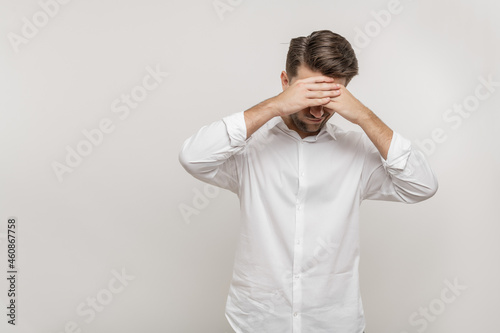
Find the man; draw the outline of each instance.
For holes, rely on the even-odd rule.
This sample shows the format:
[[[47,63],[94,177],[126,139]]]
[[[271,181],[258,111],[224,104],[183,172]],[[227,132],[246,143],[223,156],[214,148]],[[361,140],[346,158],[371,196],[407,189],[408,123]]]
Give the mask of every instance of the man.
[[[359,206],[363,199],[387,200],[414,203],[430,198],[437,191],[437,181],[424,156],[413,147],[410,142],[384,124],[374,113],[355,98],[346,88],[352,77],[358,74],[357,60],[349,42],[339,35],[327,30],[313,32],[309,37],[292,38],[286,62],[286,71],[281,74],[283,92],[245,111],[235,113],[202,128],[183,144],[179,159],[184,168],[195,177],[205,182],[230,190],[239,196],[241,216],[240,232],[226,307],[226,318],[236,332],[363,333],[365,326],[358,276],[359,250]],[[364,132],[344,131],[327,121],[336,113],[360,127]]]

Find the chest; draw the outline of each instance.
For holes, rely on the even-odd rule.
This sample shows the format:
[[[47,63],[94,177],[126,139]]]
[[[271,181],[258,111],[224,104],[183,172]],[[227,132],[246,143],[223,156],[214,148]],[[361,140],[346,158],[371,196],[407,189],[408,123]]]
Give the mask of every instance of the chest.
[[[293,195],[305,194],[309,197],[320,196],[333,199],[346,191],[351,191],[356,188],[359,182],[363,163],[363,157],[355,143],[332,140],[326,140],[311,142],[297,140],[284,136],[273,135],[260,140],[256,140],[249,145],[246,154],[243,170],[247,184],[253,192],[258,191],[260,196],[275,196],[278,191],[280,195],[287,194]]]

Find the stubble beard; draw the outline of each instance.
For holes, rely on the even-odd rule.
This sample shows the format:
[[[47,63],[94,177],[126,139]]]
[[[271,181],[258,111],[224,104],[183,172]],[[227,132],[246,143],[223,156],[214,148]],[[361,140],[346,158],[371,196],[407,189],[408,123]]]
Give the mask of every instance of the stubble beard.
[[[328,117],[321,122],[318,127],[312,124],[308,124],[298,118],[297,114],[295,113],[296,114],[291,114],[290,117],[297,128],[302,131],[306,133],[314,133],[319,131],[325,124],[328,119]],[[314,128],[315,129],[311,129],[310,126]]]

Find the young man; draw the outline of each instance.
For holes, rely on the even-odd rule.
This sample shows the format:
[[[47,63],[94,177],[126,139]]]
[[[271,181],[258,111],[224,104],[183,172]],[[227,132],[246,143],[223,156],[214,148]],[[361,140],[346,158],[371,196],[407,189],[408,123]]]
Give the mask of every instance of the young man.
[[[281,74],[283,92],[245,111],[235,113],[204,127],[184,142],[179,157],[180,162],[189,173],[200,180],[232,191],[239,196],[241,215],[240,232],[226,307],[226,318],[237,333],[249,332],[338,333],[363,333],[365,325],[358,275],[359,251],[359,207],[363,199],[387,200],[414,203],[430,198],[437,190],[437,181],[423,154],[416,150],[407,139],[393,131],[345,88],[358,71],[357,59],[349,42],[339,35],[327,30],[313,32],[309,37],[292,38],[286,62],[286,71]],[[364,132],[344,131],[327,121],[335,113],[360,126]]]

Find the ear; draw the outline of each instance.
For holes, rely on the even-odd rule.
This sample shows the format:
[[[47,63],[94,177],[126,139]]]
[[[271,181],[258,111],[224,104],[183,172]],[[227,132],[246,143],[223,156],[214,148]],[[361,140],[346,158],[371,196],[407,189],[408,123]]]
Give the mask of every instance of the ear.
[[[282,71],[281,76],[280,75],[281,79],[282,87],[283,91],[289,87],[290,83],[290,81],[286,72],[284,71]]]

